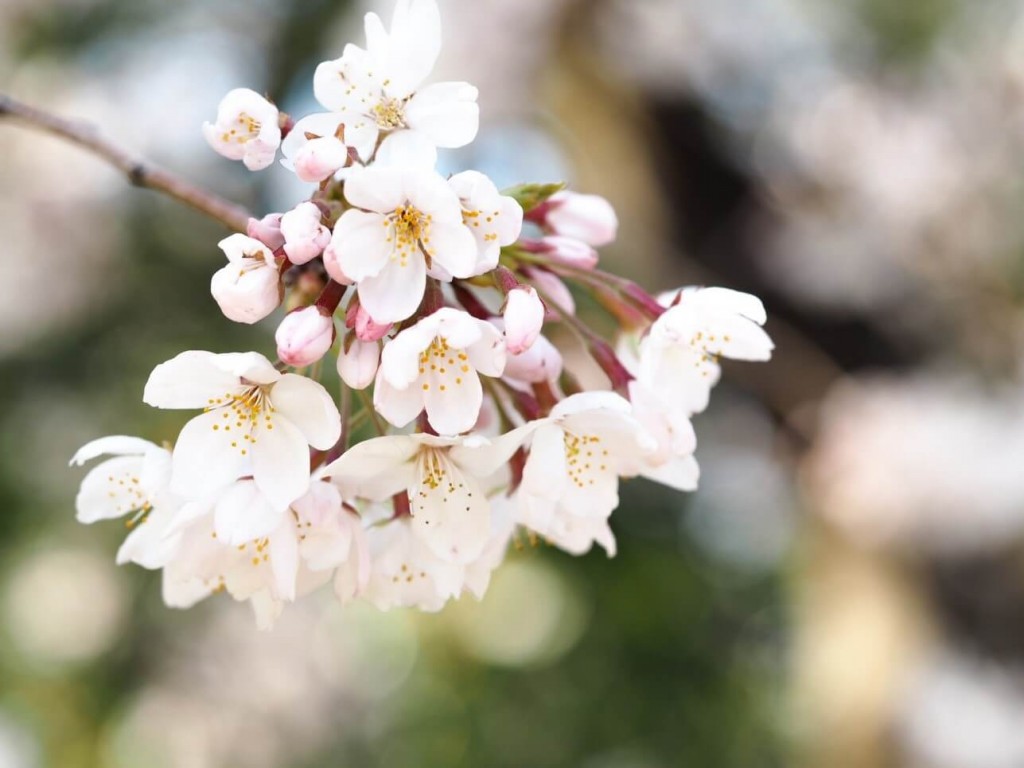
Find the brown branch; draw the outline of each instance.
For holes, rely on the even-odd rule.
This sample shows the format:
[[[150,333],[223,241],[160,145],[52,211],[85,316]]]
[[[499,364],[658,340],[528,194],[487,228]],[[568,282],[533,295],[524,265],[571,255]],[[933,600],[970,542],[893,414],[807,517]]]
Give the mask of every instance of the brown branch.
[[[132,185],[161,192],[222,223],[232,230],[245,232],[250,214],[246,209],[198,187],[176,175],[128,153],[101,135],[97,127],[87,122],[65,119],[20,102],[4,94],[0,94],[0,118],[13,118],[31,127],[59,137],[93,153],[123,172]]]

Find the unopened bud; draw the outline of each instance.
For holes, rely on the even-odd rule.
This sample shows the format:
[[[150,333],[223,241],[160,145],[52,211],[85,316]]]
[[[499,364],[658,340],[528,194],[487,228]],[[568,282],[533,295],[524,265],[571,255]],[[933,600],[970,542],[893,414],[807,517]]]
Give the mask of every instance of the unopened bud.
[[[331,232],[321,224],[321,209],[313,202],[305,202],[283,215],[280,221],[280,231],[284,238],[284,251],[292,263],[298,265],[305,264],[320,255],[331,240]]]
[[[325,355],[332,345],[335,331],[332,315],[327,314],[318,307],[312,306],[288,314],[282,321],[275,334],[278,356],[287,365],[298,368],[305,367],[317,362]]]
[[[616,238],[618,226],[617,215],[609,202],[602,196],[563,191],[552,196],[545,204],[544,226],[551,230],[553,234],[577,239],[595,247],[606,245]]]
[[[252,324],[264,319],[280,305],[282,294],[278,265],[268,247],[258,240],[239,234],[223,239],[219,244],[230,262],[211,277],[211,293],[226,317],[236,322]]]
[[[550,235],[537,240],[527,241],[522,244],[529,251],[543,255],[552,262],[579,269],[593,269],[597,264],[600,256],[593,247],[578,239],[564,236]]]
[[[285,241],[281,229],[282,213],[271,213],[260,219],[250,218],[248,222],[247,231],[248,236],[262,242],[272,251],[276,251],[283,246]]]
[[[545,321],[557,321],[561,314],[575,315],[576,307],[574,299],[568,287],[558,276],[544,269],[531,267],[524,271],[531,281],[545,296],[552,306],[546,308]]]
[[[340,376],[347,386],[356,390],[363,390],[374,381],[379,363],[380,353],[380,344],[376,341],[363,341],[350,336],[346,341],[347,350],[343,348],[338,357],[337,369]]]
[[[347,319],[347,323],[354,331],[357,338],[365,342],[377,341],[383,338],[392,328],[394,324],[388,323],[384,324],[378,323],[372,318],[362,305],[357,305]]]
[[[504,321],[506,346],[509,353],[513,355],[521,354],[530,348],[539,336],[544,322],[545,308],[535,289],[530,286],[521,285],[508,292],[503,314]]]
[[[325,248],[323,254],[323,262],[325,270],[330,277],[335,281],[343,285],[351,285],[353,281],[345,274],[341,267],[336,254],[336,247],[333,236],[331,242]]]
[[[303,181],[318,183],[330,178],[340,169],[345,166],[348,160],[348,149],[344,143],[332,136],[312,138],[297,151],[292,161],[296,175]]]

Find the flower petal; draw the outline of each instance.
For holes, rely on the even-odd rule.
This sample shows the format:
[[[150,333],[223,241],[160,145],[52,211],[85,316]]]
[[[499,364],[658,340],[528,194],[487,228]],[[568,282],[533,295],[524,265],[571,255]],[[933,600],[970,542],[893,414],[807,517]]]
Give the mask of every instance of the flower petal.
[[[363,279],[358,285],[358,291],[361,304],[375,321],[382,324],[401,321],[409,317],[415,312],[422,300],[426,283],[426,269],[424,260],[414,253],[404,264],[398,261],[390,262],[378,275]]]
[[[420,443],[408,436],[396,435],[371,439],[360,443],[347,450],[342,456],[322,470],[324,476],[332,478],[342,487],[343,492],[349,494],[347,498],[358,496],[373,500],[384,500],[411,486],[415,477],[415,466],[412,461],[420,449]]]
[[[374,408],[391,424],[400,428],[405,426],[414,420],[421,412],[424,406],[424,392],[415,384],[400,389],[391,386],[379,370],[374,391]]]
[[[289,523],[281,528],[276,534],[270,537],[269,546],[270,563],[274,578],[274,586],[277,597],[283,600],[292,601],[296,596],[296,582],[299,564],[298,542],[293,525]]]
[[[200,414],[188,422],[179,435],[172,456],[171,490],[185,499],[201,499],[212,495],[245,474],[249,465],[248,459],[234,443],[242,442],[242,432],[223,419],[221,410]]]
[[[550,424],[538,428],[533,437],[530,453],[524,468],[521,493],[548,499],[558,499],[563,495],[568,485],[568,470],[564,437],[564,432],[556,425]]]
[[[302,433],[308,444],[319,450],[328,450],[338,441],[341,431],[340,415],[334,401],[323,386],[313,380],[293,374],[285,374],[270,390],[270,400],[276,410]]]
[[[140,456],[152,450],[163,450],[152,442],[136,437],[116,435],[104,437],[91,441],[80,448],[70,460],[69,465],[80,466],[84,463],[101,455],[136,455]]]
[[[286,513],[286,507],[273,507],[252,481],[244,480],[234,484],[226,490],[217,502],[214,512],[214,529],[219,540],[225,545],[236,546],[267,536],[282,524]]]
[[[424,250],[432,259],[455,278],[467,278],[476,272],[478,256],[476,241],[472,233],[460,222],[455,223],[436,223],[431,227],[429,244],[424,244]]]
[[[430,85],[418,91],[408,103],[405,110],[406,120],[410,128],[423,133],[437,146],[443,148],[456,148],[465,146],[475,140],[479,127],[479,107],[477,103],[478,89],[466,82],[443,82]]]
[[[142,508],[149,500],[140,482],[143,468],[143,458],[139,456],[119,456],[100,463],[89,472],[83,480],[75,501],[77,521],[90,524],[100,520],[117,518]]]
[[[349,280],[356,281],[379,274],[388,264],[395,247],[393,233],[393,228],[382,214],[351,209],[343,214],[335,227],[332,245],[341,268]]]
[[[478,375],[471,370],[466,374],[451,368],[444,376],[436,372],[428,376],[427,389],[421,393],[428,420],[432,428],[440,435],[456,435],[471,430],[478,420],[483,398],[481,382]]]
[[[273,418],[271,423],[263,425],[256,431],[251,448],[253,475],[256,484],[273,507],[284,508],[308,491],[310,475],[310,465],[308,444],[301,431],[285,417]]]
[[[401,169],[374,166],[354,171],[345,183],[345,197],[351,205],[365,210],[383,214],[390,213],[407,201],[405,175]]]
[[[214,399],[238,391],[240,384],[238,377],[217,364],[218,355],[204,351],[187,351],[155,367],[145,386],[143,399],[146,404],[159,408],[186,409],[204,408]]]
[[[472,562],[480,556],[490,536],[491,526],[490,508],[485,494],[479,487],[475,479],[465,474],[440,451],[430,451],[421,458],[417,484],[409,493],[413,530],[419,539],[425,543],[436,556],[448,562],[464,564]]]

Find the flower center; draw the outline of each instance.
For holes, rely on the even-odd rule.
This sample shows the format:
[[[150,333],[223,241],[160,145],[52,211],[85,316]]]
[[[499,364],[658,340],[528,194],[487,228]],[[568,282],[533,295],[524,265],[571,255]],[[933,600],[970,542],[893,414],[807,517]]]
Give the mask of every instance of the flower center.
[[[239,144],[243,144],[256,138],[259,134],[262,128],[262,123],[243,111],[238,114],[231,126],[227,131],[222,134],[222,140],[226,142],[230,141],[234,141]]]
[[[404,119],[404,102],[397,99],[383,99],[373,107],[371,111],[378,127],[383,130],[392,130],[406,127]]]
[[[448,384],[453,383],[460,386],[463,382],[463,375],[469,373],[468,355],[464,352],[450,347],[445,337],[439,336],[434,338],[430,345],[420,353],[418,371],[421,376],[427,376],[430,381],[425,381],[421,385],[422,391],[429,391],[431,387],[431,380],[443,392],[447,390]]]
[[[592,435],[578,435],[568,432],[564,432],[563,437],[568,473],[570,479],[579,489],[594,484],[594,476],[609,471],[605,460],[610,453],[607,449],[599,448],[602,438]]]
[[[422,242],[425,250],[430,241],[430,233],[432,222],[432,216],[424,214],[412,205],[402,205],[389,215],[384,225],[393,227],[393,235],[387,240],[394,243],[394,251],[391,258],[399,260],[401,266],[406,266],[409,258],[419,247]]]
[[[212,424],[211,429],[216,432],[223,432],[233,448],[238,449],[243,456],[248,454],[248,445],[256,445],[256,432],[260,429],[273,430],[273,414],[276,410],[269,399],[269,387],[254,385],[239,392],[229,393],[220,398],[210,398],[205,412],[218,411],[221,415],[221,420]]]

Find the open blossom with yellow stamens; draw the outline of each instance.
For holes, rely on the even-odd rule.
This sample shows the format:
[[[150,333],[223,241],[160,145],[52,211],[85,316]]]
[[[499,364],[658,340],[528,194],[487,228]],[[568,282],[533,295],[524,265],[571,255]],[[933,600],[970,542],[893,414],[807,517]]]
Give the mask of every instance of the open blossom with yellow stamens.
[[[459,199],[444,179],[434,171],[420,168],[371,167],[352,174],[345,184],[345,196],[353,207],[342,215],[334,230],[331,248],[343,273],[358,286],[359,302],[376,322],[386,323],[404,320],[415,312],[423,297],[428,273],[443,279],[464,278],[476,274],[478,261],[476,240],[464,223]]]
[[[281,304],[282,290],[278,262],[268,246],[256,239],[242,234],[234,234],[224,239],[218,244],[228,258],[228,264],[211,277],[211,293],[226,317],[236,322],[252,324],[264,319]]]
[[[500,376],[504,369],[506,354],[503,336],[493,325],[451,308],[442,308],[400,333],[384,347],[375,385],[374,405],[381,414],[395,426],[405,426],[425,410],[429,424],[438,434],[453,435],[470,430],[477,422],[483,398],[479,374],[493,377]]]
[[[340,434],[340,415],[329,393],[318,383],[298,375],[281,373],[264,357],[256,353],[215,354],[201,351],[188,351],[156,367],[145,387],[144,402],[158,408],[201,409],[205,411],[184,426],[173,452],[171,489],[188,499],[204,499],[243,476],[250,475],[272,505],[283,508],[307,491],[309,484],[309,446],[323,450],[333,447]]]
[[[239,88],[229,92],[219,104],[216,123],[203,123],[203,134],[212,148],[220,154],[232,160],[242,160],[248,169],[256,171],[268,167],[273,161],[278,147],[281,143],[281,132],[279,124],[279,112],[275,106],[251,89]]]
[[[343,116],[347,129],[359,138],[350,143],[364,160],[368,160],[382,133],[385,146],[401,133],[415,133],[435,147],[455,148],[467,145],[475,138],[479,124],[478,91],[466,82],[446,82],[421,86],[432,70],[440,50],[441,32],[439,11],[434,0],[399,0],[395,8],[390,29],[386,31],[380,18],[372,12],[365,17],[367,49],[348,44],[341,58],[321,63],[314,74],[314,94],[323,107]]]

